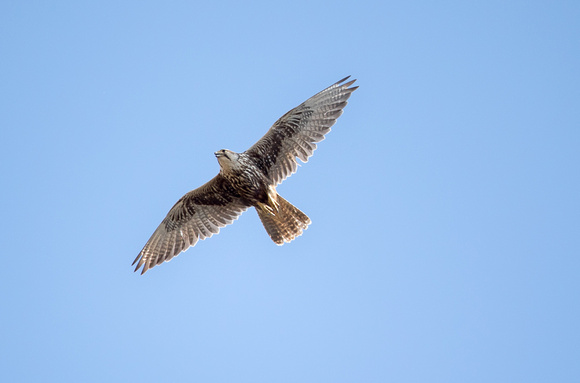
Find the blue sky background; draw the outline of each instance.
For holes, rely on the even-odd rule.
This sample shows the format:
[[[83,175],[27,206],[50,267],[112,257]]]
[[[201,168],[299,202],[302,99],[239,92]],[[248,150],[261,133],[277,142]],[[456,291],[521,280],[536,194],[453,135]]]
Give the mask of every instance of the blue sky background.
[[[0,188],[2,263],[0,270],[0,380],[7,382],[527,382],[580,382],[580,154],[580,3],[527,1],[285,2],[22,2],[0,4]],[[222,148],[243,151],[260,138],[281,114],[348,74],[359,84],[343,115],[309,162],[277,190],[311,217],[313,223],[301,238],[280,248],[271,242],[253,209],[221,233],[140,277],[130,264],[177,198],[213,177],[219,169],[212,152]]]

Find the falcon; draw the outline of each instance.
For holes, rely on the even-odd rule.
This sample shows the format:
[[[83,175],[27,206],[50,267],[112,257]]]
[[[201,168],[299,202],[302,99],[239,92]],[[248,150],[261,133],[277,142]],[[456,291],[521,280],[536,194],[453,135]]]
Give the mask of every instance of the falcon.
[[[141,275],[153,267],[167,261],[196,244],[198,240],[208,238],[219,232],[220,228],[232,223],[248,208],[254,207],[268,235],[278,245],[290,242],[302,234],[311,222],[309,217],[278,194],[275,187],[296,171],[298,166],[297,158],[305,163],[342,113],[352,92],[359,87],[350,87],[356,80],[347,81],[350,75],[313,96],[281,117],[258,142],[243,153],[238,153],[225,149],[214,152],[220,167],[219,174],[202,186],[185,194],[172,208],[141,251],[133,263],[136,272],[142,267]]]

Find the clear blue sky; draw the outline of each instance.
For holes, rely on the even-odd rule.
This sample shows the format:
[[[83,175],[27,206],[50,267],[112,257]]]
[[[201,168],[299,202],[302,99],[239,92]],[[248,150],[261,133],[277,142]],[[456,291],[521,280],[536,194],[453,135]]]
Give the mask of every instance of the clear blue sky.
[[[0,145],[2,266],[0,270],[0,381],[7,382],[572,382],[580,382],[580,3],[527,1],[285,2],[17,2],[0,4]],[[312,218],[313,223],[300,239],[279,248],[269,238],[252,209],[217,235],[140,277],[130,264],[175,201],[219,172],[213,152],[221,148],[243,151],[260,138],[277,118],[312,95],[347,75],[357,78],[359,87],[337,124],[309,162],[277,189]]]

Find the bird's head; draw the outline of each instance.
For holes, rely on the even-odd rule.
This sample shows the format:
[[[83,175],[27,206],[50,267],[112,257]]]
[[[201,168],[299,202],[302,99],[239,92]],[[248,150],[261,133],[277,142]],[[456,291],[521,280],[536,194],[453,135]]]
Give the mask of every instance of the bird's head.
[[[239,158],[239,154],[230,150],[223,149],[214,153],[220,165],[220,168],[224,170],[230,170],[237,167]]]

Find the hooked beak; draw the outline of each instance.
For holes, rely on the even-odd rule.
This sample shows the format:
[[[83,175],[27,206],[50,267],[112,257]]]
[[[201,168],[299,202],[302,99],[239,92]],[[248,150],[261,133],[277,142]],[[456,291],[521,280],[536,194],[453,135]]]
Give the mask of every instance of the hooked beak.
[[[214,154],[218,160],[220,157],[224,157],[228,159],[229,159],[229,157],[227,153],[228,152],[226,152],[222,150],[219,151],[214,153]]]

